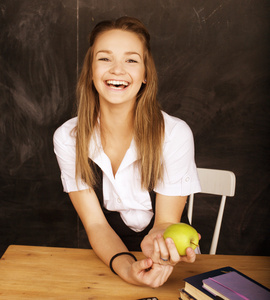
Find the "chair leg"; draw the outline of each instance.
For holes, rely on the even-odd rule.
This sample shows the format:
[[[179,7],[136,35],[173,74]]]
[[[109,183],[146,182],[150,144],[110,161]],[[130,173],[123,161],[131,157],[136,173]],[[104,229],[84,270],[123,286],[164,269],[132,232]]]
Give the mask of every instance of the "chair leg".
[[[192,222],[193,208],[194,198],[194,194],[191,194],[189,197],[188,207],[188,211],[187,213],[190,224],[191,226]]]
[[[216,251],[219,238],[220,230],[223,216],[225,205],[226,200],[226,196],[222,196],[221,202],[220,205],[218,214],[216,223],[214,232],[213,237],[209,254],[216,254]]]

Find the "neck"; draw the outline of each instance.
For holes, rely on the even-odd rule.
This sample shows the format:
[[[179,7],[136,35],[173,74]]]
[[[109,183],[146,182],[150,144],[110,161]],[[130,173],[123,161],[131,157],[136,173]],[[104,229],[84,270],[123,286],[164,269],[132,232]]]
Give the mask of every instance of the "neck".
[[[118,138],[125,138],[133,136],[134,120],[134,109],[132,108],[127,109],[126,107],[118,107],[114,105],[113,107],[100,107],[100,120],[102,136],[106,138],[108,136]]]
[[[100,118],[101,140],[104,152],[110,158],[113,174],[115,175],[129,147],[133,137],[134,119],[134,109],[123,109],[123,107],[114,105],[113,107],[109,108],[100,106]]]

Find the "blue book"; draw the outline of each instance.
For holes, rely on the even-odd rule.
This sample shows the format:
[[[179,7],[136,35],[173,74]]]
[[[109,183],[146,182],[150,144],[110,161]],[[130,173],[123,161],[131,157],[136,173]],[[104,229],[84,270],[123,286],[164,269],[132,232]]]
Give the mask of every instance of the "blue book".
[[[195,298],[184,290],[185,289],[181,289],[180,292],[180,298],[178,299],[185,300],[198,300]]]

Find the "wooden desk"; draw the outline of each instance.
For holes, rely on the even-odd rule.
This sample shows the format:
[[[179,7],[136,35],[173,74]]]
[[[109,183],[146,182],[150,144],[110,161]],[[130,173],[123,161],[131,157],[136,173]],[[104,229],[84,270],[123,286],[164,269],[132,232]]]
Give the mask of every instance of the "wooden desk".
[[[16,246],[12,245],[7,250],[0,260],[0,299],[66,299],[76,300],[91,299],[112,299],[133,300],[145,297],[156,297],[160,300],[177,300],[179,296],[179,289],[184,287],[183,279],[190,276],[213,269],[226,266],[231,266],[235,268],[270,288],[270,257],[212,255],[198,255],[196,262],[192,264],[182,263],[178,264],[170,278],[163,286],[156,289],[134,286],[126,283],[117,276],[113,274],[107,266],[100,261],[92,250],[23,246]],[[138,252],[133,252],[138,258],[143,257],[142,253]]]

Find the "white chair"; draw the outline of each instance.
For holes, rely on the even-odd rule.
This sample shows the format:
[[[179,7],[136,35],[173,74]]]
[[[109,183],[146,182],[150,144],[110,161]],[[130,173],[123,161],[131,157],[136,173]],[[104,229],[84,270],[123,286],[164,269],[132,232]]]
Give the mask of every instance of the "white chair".
[[[220,170],[211,169],[197,168],[199,178],[201,186],[201,193],[203,193],[222,196],[220,204],[214,232],[213,235],[209,254],[216,254],[217,245],[218,243],[223,214],[225,206],[226,198],[228,196],[233,197],[235,192],[236,178],[234,173],[230,171]],[[189,196],[188,209],[188,219],[192,225],[193,206],[194,200],[194,194]]]

